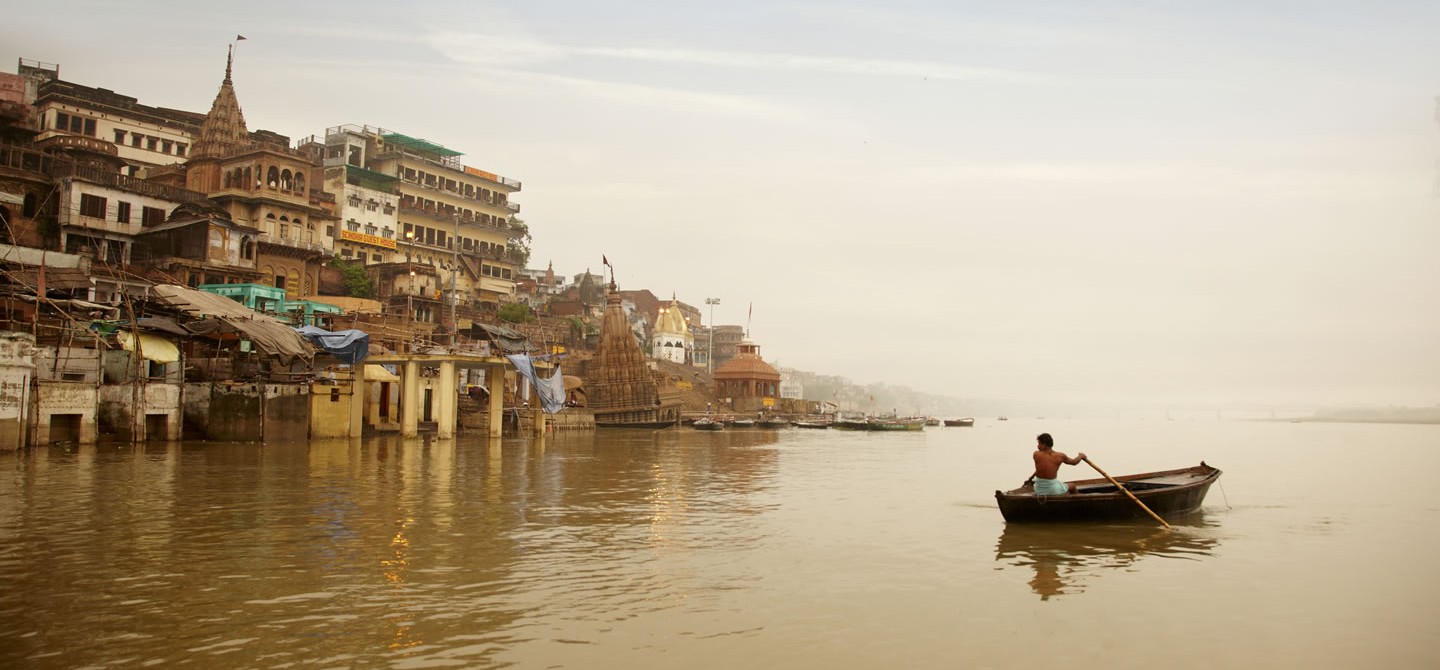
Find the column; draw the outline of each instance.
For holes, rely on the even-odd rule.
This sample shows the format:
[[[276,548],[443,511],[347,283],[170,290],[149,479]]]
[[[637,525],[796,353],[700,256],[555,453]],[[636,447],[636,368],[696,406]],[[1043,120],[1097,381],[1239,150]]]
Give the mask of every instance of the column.
[[[420,376],[418,363],[412,360],[405,363],[402,370],[401,419],[401,437],[417,437],[420,398],[419,389]]]
[[[444,360],[440,365],[438,391],[437,438],[444,440],[453,439],[456,432],[458,418],[457,405],[458,405],[456,368],[454,360]]]
[[[505,363],[491,364],[486,367],[486,385],[489,390],[488,425],[488,437],[497,439],[503,436],[503,406],[505,386]]]

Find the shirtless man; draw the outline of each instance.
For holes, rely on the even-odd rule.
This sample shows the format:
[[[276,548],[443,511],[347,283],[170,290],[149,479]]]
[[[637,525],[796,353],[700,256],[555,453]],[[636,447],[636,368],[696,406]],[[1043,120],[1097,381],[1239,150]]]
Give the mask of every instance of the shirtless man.
[[[1032,454],[1036,469],[1026,484],[1034,484],[1035,495],[1058,495],[1075,493],[1076,487],[1073,483],[1069,484],[1058,480],[1058,471],[1061,464],[1077,465],[1087,457],[1082,451],[1075,458],[1071,458],[1062,453],[1053,450],[1053,439],[1047,432],[1037,436],[1037,450]]]

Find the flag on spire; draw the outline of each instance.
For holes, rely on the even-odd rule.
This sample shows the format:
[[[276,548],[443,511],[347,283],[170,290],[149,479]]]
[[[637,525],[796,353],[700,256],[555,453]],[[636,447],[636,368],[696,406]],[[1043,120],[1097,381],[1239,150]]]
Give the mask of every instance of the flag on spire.
[[[610,264],[607,257],[603,254],[602,255],[602,263],[606,266],[610,266]]]
[[[236,41],[240,41],[248,39],[245,36],[237,34],[236,39]]]

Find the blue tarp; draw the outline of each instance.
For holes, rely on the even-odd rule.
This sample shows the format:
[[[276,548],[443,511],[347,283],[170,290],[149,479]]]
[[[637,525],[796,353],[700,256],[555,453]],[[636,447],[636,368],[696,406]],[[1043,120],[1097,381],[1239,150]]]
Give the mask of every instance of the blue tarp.
[[[544,379],[538,377],[534,368],[532,359],[527,353],[506,355],[519,373],[529,379],[536,392],[544,412],[548,414],[556,414],[564,409],[565,403],[564,377],[558,364],[550,378]]]
[[[359,363],[369,354],[369,337],[367,333],[355,329],[331,332],[314,326],[305,326],[295,329],[300,335],[317,347],[333,355],[342,362],[353,365]]]

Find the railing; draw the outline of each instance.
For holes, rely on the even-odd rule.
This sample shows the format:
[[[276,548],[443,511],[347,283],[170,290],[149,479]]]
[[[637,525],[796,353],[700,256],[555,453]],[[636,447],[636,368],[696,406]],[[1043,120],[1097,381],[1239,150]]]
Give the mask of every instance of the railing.
[[[177,202],[202,202],[207,199],[205,194],[165,184],[157,183],[89,166],[82,166],[66,163],[54,165],[52,174],[56,179],[73,178],[126,191],[132,193]]]
[[[298,239],[298,236],[292,235],[286,236],[267,233],[262,233],[258,235],[258,241],[262,243],[266,243],[278,246],[284,246],[322,252],[329,253],[330,249],[322,243]]]

